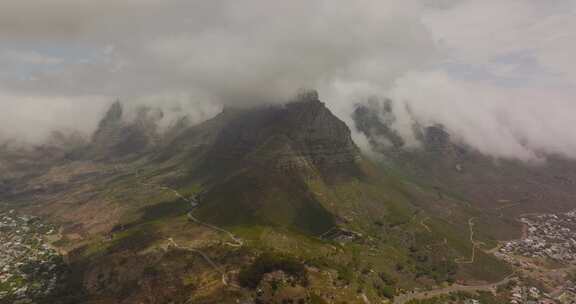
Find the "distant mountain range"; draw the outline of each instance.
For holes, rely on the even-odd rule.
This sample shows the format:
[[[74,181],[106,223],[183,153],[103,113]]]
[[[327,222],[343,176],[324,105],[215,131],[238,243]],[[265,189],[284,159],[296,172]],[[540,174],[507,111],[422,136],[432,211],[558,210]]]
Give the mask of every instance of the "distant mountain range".
[[[527,163],[519,160],[507,159],[497,159],[481,153],[469,146],[453,140],[450,133],[441,125],[425,126],[413,126],[421,143],[421,148],[406,149],[401,138],[394,131],[391,126],[393,118],[385,121],[380,118],[393,116],[389,108],[383,107],[376,109],[363,106],[358,106],[354,114],[356,127],[369,138],[372,147],[386,159],[386,163],[409,175],[420,182],[435,186],[448,192],[456,193],[481,209],[500,209],[512,216],[532,212],[568,211],[575,206],[576,190],[576,161],[556,155],[541,155],[545,163]],[[503,205],[509,206],[502,210]]]

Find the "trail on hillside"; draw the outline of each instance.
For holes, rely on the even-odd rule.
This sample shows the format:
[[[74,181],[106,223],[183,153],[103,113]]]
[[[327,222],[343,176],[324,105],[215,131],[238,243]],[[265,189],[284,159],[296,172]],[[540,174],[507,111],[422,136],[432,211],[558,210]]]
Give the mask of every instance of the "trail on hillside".
[[[227,242],[224,244],[234,247],[241,247],[244,245],[244,241],[236,236],[231,232],[227,230],[220,227],[204,222],[193,216],[193,211],[195,207],[197,207],[198,203],[195,197],[187,197],[183,195],[177,190],[160,184],[147,182],[141,179],[140,174],[138,170],[136,170],[135,173],[139,183],[146,186],[150,186],[159,188],[163,190],[172,192],[176,197],[184,201],[189,203],[192,209],[187,213],[187,217],[192,221],[198,224],[206,227],[213,230],[226,235],[233,241],[231,242]]]
[[[190,203],[192,209],[187,213],[187,217],[191,220],[200,225],[202,225],[218,232],[225,234],[232,239],[234,243],[226,242],[226,244],[235,247],[240,247],[244,245],[243,239],[238,238],[230,232],[222,228],[201,221],[192,215],[193,210],[197,205],[196,198],[188,198],[184,196],[177,190],[163,185],[147,182],[141,179],[139,171],[135,169],[134,173],[137,178],[139,183],[146,186],[159,188],[163,190],[172,192],[178,198]],[[201,250],[191,247],[180,246],[171,236],[168,240],[169,243],[176,248],[192,252],[199,255],[216,271],[221,274],[222,278],[221,279],[223,285],[238,288],[242,288],[229,282],[230,281],[226,272],[219,267],[210,257]],[[115,165],[117,171],[122,171],[121,166]]]
[[[431,229],[425,222],[431,218],[427,217],[425,218],[424,218],[420,221],[420,225],[424,227],[429,233],[432,233],[432,230]]]
[[[459,264],[471,264],[475,262],[476,251],[477,249],[478,244],[479,243],[474,240],[474,222],[475,218],[473,217],[469,219],[468,224],[470,232],[470,236],[469,238],[472,245],[472,251],[471,256],[469,260],[464,260],[460,257],[455,259],[454,261]]]
[[[463,285],[455,284],[445,288],[441,288],[428,291],[414,292],[405,294],[395,297],[393,303],[396,304],[404,304],[412,300],[420,300],[448,294],[455,292],[474,292],[483,291],[494,292],[498,286],[506,284],[514,279],[515,272],[513,272],[501,281],[492,284],[476,285]],[[468,260],[464,260],[464,258],[456,258],[455,262],[459,264],[471,264],[475,262],[477,247],[482,243],[474,239],[475,232],[474,228],[475,222],[474,224],[475,217],[473,217],[468,220],[469,232],[469,239],[472,246],[472,251],[471,256]],[[447,239],[443,240],[447,243]],[[424,219],[421,225],[426,220]]]
[[[168,240],[169,243],[176,248],[183,250],[189,251],[195,253],[199,255],[216,271],[221,274],[221,280],[223,284],[223,285],[228,286],[239,288],[241,287],[231,283],[228,277],[228,274],[217,265],[216,264],[212,259],[203,252],[195,248],[191,247],[187,247],[181,246],[175,242],[173,238],[169,237]]]

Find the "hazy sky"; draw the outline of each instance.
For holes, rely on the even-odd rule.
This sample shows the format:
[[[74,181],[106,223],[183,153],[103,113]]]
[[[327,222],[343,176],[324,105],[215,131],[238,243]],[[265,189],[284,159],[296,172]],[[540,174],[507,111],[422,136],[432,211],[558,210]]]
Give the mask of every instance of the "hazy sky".
[[[200,120],[223,104],[273,102],[282,101],[301,87],[318,88],[324,101],[346,121],[354,103],[373,95],[393,97],[399,118],[397,127],[408,136],[409,121],[413,116],[426,123],[442,123],[461,140],[495,156],[533,158],[535,152],[544,151],[576,157],[576,132],[572,131],[576,114],[576,41],[576,0],[294,0],[288,1],[258,0],[1,0],[0,5],[0,107],[0,136],[37,141],[52,128],[76,128],[87,132],[93,128],[104,107],[116,97],[133,102],[155,103],[171,109],[184,109]],[[405,107],[411,108],[412,115],[406,115]]]

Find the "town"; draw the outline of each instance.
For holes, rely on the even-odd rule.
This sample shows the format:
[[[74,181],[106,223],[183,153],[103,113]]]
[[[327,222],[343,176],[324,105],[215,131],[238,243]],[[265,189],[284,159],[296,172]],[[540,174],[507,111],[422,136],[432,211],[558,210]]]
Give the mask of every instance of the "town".
[[[533,258],[546,258],[562,264],[566,266],[573,264],[576,260],[576,243],[574,231],[576,231],[576,210],[561,214],[546,214],[529,217],[523,217],[519,220],[525,225],[524,237],[520,240],[516,240],[505,243],[499,250],[501,254],[513,254]]]
[[[576,242],[575,238],[576,224],[576,210],[564,213],[556,214],[523,215],[519,221],[524,225],[522,239],[504,242],[495,253],[496,256],[507,261],[516,269],[518,273],[547,285],[547,293],[533,286],[517,286],[511,291],[510,303],[576,303],[576,278],[574,271],[576,267]]]
[[[62,257],[47,243],[47,237],[56,233],[54,226],[42,222],[39,218],[18,214],[13,210],[5,212],[0,212],[0,303],[10,303],[21,304],[34,303],[38,299],[45,299],[58,290],[66,273],[66,268]]]

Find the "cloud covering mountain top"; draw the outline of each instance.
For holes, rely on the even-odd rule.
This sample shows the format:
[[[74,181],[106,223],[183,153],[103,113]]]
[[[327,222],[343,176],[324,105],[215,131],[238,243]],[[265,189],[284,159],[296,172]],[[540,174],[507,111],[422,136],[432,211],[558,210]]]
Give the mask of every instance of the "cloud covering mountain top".
[[[106,105],[117,98],[133,103],[155,104],[172,110],[185,109],[201,122],[222,105],[286,101],[300,88],[317,88],[332,109],[348,122],[354,104],[375,95],[392,97],[397,105],[400,129],[414,117],[427,122],[443,123],[462,140],[485,152],[504,157],[535,158],[535,150],[576,156],[576,136],[567,131],[570,124],[567,113],[576,113],[576,105],[571,101],[576,95],[576,67],[571,55],[575,50],[574,0],[537,1],[533,0],[419,0],[391,1],[361,0],[352,2],[343,0],[247,1],[217,0],[212,1],[158,0],[6,0],[0,4],[0,105],[7,110],[0,114],[3,136],[38,142],[50,128],[77,128],[87,132],[93,128]],[[402,115],[407,104],[415,115]]]

